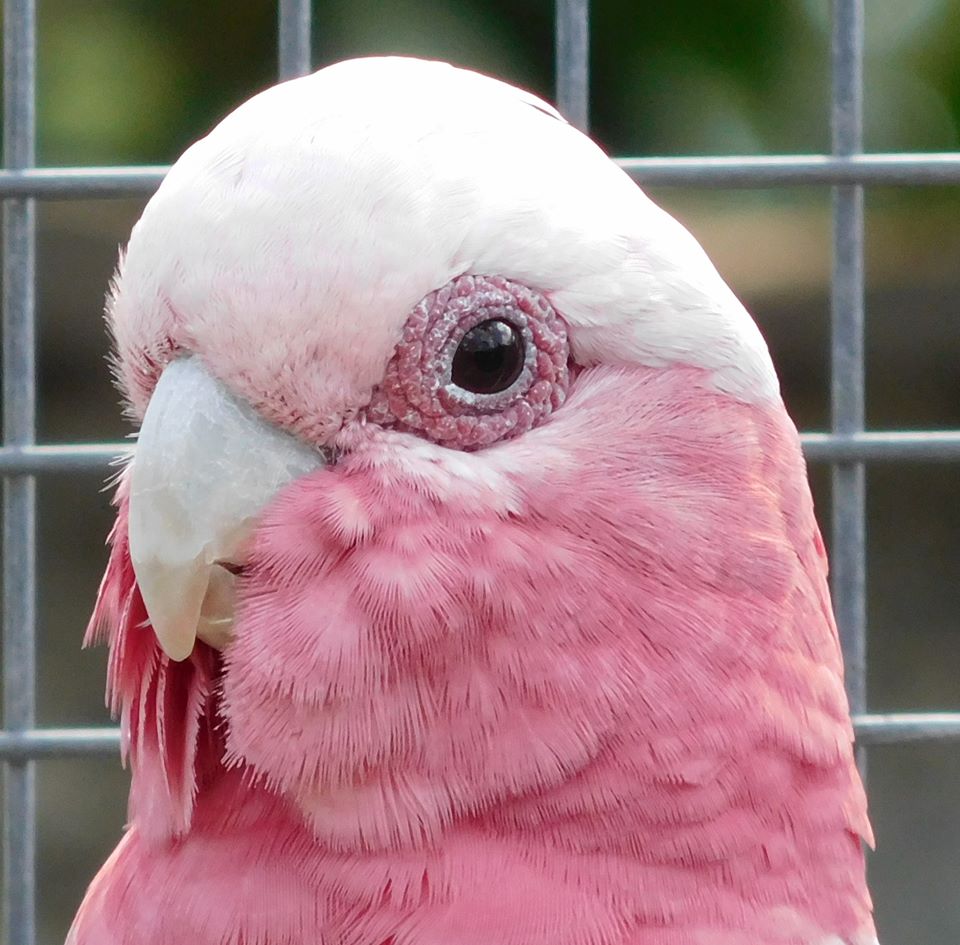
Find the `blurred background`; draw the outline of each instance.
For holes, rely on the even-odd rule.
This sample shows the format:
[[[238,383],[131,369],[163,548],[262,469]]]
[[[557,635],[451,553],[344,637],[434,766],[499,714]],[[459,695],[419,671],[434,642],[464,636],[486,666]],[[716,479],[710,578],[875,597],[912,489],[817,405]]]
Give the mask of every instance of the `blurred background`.
[[[673,0],[669,4],[595,0],[591,28],[592,132],[615,155],[822,153],[829,151],[829,0]],[[42,0],[39,27],[38,164],[47,165],[167,163],[247,96],[270,84],[275,71],[276,13],[273,0]],[[869,587],[869,697],[872,710],[960,709],[960,470],[956,465],[890,464],[868,471]],[[867,191],[868,428],[960,428],[960,188]],[[754,314],[770,342],[792,412],[802,430],[828,429],[830,195],[826,187],[769,191],[660,190],[653,196],[688,225]],[[44,202],[39,205],[40,442],[117,440],[127,434],[104,359],[108,348],[101,320],[103,295],[120,245],[142,209],[143,200]],[[947,742],[871,749],[868,784],[879,847],[869,866],[883,945],[954,945],[960,941],[960,744]],[[552,98],[553,3],[549,0],[315,0],[314,57],[317,66],[355,55],[394,52],[446,59],[488,72]],[[106,558],[104,542],[112,517],[101,477],[91,474],[40,479],[39,725],[100,725],[109,722],[102,706],[105,651],[80,652],[80,641]],[[957,150],[960,124],[960,4],[946,0],[872,0],[867,4],[866,150]],[[41,945],[60,944],[86,885],[117,840],[124,820],[126,777],[115,760],[39,763],[39,915]],[[812,469],[820,521],[829,523],[828,470]]]

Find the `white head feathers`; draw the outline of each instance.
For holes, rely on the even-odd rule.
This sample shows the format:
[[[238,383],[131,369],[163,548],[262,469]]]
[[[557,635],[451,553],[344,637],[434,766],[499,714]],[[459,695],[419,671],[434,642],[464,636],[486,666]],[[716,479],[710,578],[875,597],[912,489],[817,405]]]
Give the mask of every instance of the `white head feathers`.
[[[437,62],[387,58],[347,61],[265,91],[238,108],[176,163],[133,232],[109,310],[120,358],[120,375],[137,413],[142,413],[156,376],[174,346],[197,352],[220,378],[269,417],[318,438],[363,403],[383,372],[409,310],[426,294],[465,272],[501,275],[543,291],[568,322],[573,353],[584,364],[600,361],[698,365],[710,371],[717,388],[745,401],[777,398],[777,381],[765,346],[753,322],[686,229],[653,204],[591,141],[560,119],[550,106],[501,82]]]

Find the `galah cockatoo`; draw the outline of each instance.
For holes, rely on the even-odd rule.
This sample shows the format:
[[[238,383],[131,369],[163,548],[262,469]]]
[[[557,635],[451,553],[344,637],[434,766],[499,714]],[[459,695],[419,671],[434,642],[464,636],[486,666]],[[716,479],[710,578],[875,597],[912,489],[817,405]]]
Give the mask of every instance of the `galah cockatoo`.
[[[133,231],[108,302],[117,377],[140,431],[136,454],[120,480],[112,551],[88,638],[110,642],[109,703],[120,716],[132,777],[127,833],[90,888],[70,932],[69,945],[867,945],[876,942],[860,840],[871,841],[818,532],[796,430],[786,414],[769,354],[755,325],[692,237],[548,104],[494,79],[434,62],[386,57],[345,62],[263,92],[239,108],[176,162]]]

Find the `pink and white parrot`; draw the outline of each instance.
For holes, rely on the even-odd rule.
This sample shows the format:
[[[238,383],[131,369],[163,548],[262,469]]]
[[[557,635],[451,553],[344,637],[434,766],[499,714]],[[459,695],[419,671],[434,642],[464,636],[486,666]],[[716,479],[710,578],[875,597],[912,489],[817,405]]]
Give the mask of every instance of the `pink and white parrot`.
[[[133,230],[108,302],[117,376],[141,435],[119,486],[112,553],[87,638],[110,643],[109,690],[132,769],[128,830],[88,892],[69,934],[69,945],[869,945],[876,942],[860,840],[871,841],[826,580],[827,567],[795,428],[786,414],[769,354],[753,322],[690,235],[549,105],[504,83],[441,63],[389,57],[345,62],[263,92],[239,108],[177,161]]]

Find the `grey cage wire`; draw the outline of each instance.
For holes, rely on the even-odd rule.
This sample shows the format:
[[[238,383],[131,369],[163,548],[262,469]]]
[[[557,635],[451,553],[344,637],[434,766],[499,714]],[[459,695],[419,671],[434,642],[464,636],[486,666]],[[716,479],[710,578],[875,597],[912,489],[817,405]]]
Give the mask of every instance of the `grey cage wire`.
[[[117,729],[35,728],[36,559],[35,476],[106,468],[124,445],[36,445],[35,440],[35,200],[146,195],[153,191],[167,170],[161,167],[35,168],[36,0],[4,0],[4,168],[0,173],[0,195],[3,199],[3,445],[0,449],[0,472],[4,478],[3,587],[3,729],[0,733],[0,757],[4,766],[2,941],[14,945],[35,944],[35,760],[113,754],[120,748]],[[801,437],[808,461],[832,464],[832,585],[858,745],[960,737],[960,713],[870,714],[866,701],[865,462],[960,461],[960,430],[917,432],[865,432],[864,427],[864,185],[960,184],[960,154],[862,154],[864,0],[834,0],[832,31],[832,155],[721,158],[619,159],[619,165],[641,184],[729,187],[770,187],[803,184],[833,187],[833,261],[831,303],[831,433],[806,433]],[[586,129],[588,118],[588,0],[556,0],[556,89],[559,108],[577,126]],[[279,0],[279,76],[286,79],[310,69],[311,17],[310,0]]]

